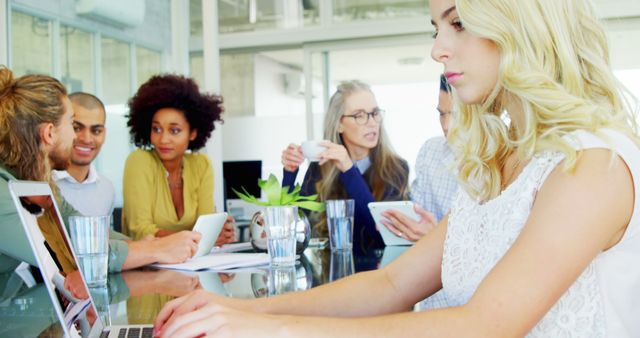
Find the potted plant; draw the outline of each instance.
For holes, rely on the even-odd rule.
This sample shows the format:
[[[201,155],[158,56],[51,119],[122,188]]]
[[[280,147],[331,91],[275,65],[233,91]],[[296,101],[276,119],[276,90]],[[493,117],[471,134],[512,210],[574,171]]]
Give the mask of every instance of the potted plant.
[[[301,253],[307,247],[311,234],[310,224],[305,214],[301,209],[306,209],[312,211],[323,211],[325,207],[324,203],[316,201],[319,195],[304,196],[300,195],[301,187],[297,183],[291,191],[289,186],[282,187],[275,175],[271,174],[267,180],[258,180],[258,185],[265,195],[267,201],[262,201],[248,193],[244,187],[242,187],[243,192],[232,189],[243,201],[262,206],[297,206],[299,213],[299,220],[296,226],[296,252]],[[255,250],[262,251],[267,251],[267,246],[266,233],[264,227],[263,212],[259,210],[252,218],[250,227],[251,243]]]

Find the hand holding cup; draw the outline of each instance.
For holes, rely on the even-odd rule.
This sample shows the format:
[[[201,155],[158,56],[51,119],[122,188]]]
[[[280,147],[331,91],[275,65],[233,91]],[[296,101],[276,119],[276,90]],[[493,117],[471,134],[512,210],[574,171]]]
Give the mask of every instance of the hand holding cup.
[[[293,144],[289,144],[285,150],[283,150],[281,160],[285,170],[291,172],[297,171],[299,167],[304,160],[304,156],[302,152],[301,147],[297,145],[292,143]]]

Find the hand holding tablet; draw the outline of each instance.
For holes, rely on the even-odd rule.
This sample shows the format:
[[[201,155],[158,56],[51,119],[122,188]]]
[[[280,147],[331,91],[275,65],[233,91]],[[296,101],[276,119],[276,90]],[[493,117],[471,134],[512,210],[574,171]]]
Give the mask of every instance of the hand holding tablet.
[[[193,258],[207,255],[212,249],[218,236],[220,233],[227,218],[227,213],[213,213],[215,214],[200,215],[197,220],[192,230],[195,232],[199,232],[202,236],[198,244],[198,249]]]
[[[390,202],[372,202],[368,204],[369,209],[374,219],[384,242],[386,246],[399,245],[412,245],[412,242],[393,233],[381,222],[383,218],[382,213],[387,210],[394,209],[399,211],[410,217],[414,218],[415,220],[419,220],[420,218],[413,209],[413,203],[410,201],[392,201]]]

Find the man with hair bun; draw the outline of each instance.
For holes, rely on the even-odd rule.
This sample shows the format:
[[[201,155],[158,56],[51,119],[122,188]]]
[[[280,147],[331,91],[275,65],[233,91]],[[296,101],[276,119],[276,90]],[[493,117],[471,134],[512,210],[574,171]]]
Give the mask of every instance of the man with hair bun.
[[[0,234],[0,272],[12,271],[21,261],[37,265],[8,189],[8,182],[15,179],[50,182],[57,197],[61,214],[65,220],[70,216],[80,214],[60,196],[56,184],[51,182],[51,169],[64,170],[68,168],[72,146],[75,139],[74,128],[74,112],[65,87],[57,80],[47,75],[26,75],[15,79],[7,67],[0,66]],[[181,263],[195,254],[200,237],[199,233],[177,234],[160,239],[133,241],[119,233],[111,231],[109,243],[109,271],[117,271],[131,269],[153,263]]]

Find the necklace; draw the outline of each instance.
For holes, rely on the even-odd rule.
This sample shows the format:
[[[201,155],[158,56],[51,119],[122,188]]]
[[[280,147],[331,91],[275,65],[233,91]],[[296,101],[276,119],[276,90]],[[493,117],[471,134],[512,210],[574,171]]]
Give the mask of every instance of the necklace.
[[[515,159],[510,169],[511,169],[508,176],[505,176],[504,180],[501,181],[501,185],[502,189],[500,190],[504,190],[508,184],[512,183],[511,181],[514,177],[520,164],[521,164],[520,158],[516,155]],[[503,176],[505,173],[505,167],[507,164],[506,160],[503,166]]]
[[[183,187],[182,168],[183,167],[180,167],[177,174],[178,179],[173,179],[172,181],[171,177],[167,171],[167,180],[169,188],[173,190],[174,189],[180,189]]]

